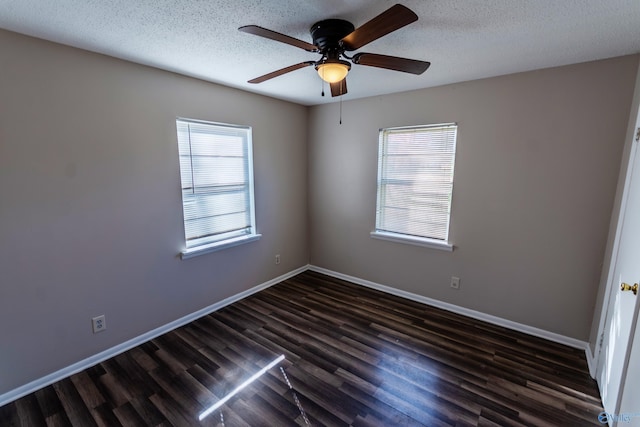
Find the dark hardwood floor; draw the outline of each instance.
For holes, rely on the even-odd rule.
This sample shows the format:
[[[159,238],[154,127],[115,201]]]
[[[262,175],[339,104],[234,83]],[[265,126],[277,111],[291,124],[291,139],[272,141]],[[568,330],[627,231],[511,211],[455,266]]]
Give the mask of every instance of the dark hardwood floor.
[[[584,352],[308,271],[220,310],[115,357],[0,408],[0,426],[182,426],[201,425],[250,426],[532,426],[570,426],[601,425],[597,418],[602,409],[596,384],[589,376]],[[261,370],[267,371],[200,422],[197,416]],[[282,354],[286,358],[269,369],[267,365]]]

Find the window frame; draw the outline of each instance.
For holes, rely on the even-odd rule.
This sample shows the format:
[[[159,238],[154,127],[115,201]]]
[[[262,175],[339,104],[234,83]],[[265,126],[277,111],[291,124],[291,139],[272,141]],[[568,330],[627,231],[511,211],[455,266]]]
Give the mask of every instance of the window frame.
[[[258,240],[262,236],[257,232],[255,212],[253,154],[252,127],[232,124],[200,120],[181,117],[176,117],[176,132],[178,151],[182,208],[182,221],[184,241],[184,248],[180,253],[181,259],[186,259]],[[246,132],[243,137],[243,163],[246,167],[245,176],[242,186],[247,188],[243,192],[248,200],[244,211],[248,216],[248,233],[241,234],[229,232],[230,237],[218,239],[205,237],[192,240],[191,245],[188,238],[185,219],[187,215],[186,208],[187,202],[184,196],[186,187],[183,178],[183,166],[180,160],[182,156],[179,145],[186,143],[181,138],[180,126],[184,124],[195,124],[201,126],[211,126],[212,129],[221,128]],[[190,147],[189,159],[191,163],[189,169],[192,181],[194,178],[193,161],[194,157],[191,151],[191,141],[189,141]],[[198,186],[192,182],[193,192]],[[192,134],[188,130],[190,139]],[[227,233],[218,233],[222,236]],[[208,194],[203,193],[203,198]]]
[[[455,166],[458,126],[456,122],[448,123],[383,128],[379,130],[378,161],[378,172],[376,190],[376,199],[375,228],[370,234],[372,238],[448,251],[453,251],[454,246],[450,241],[450,231],[453,191],[453,185],[455,174]],[[426,130],[435,128],[454,128],[454,137],[452,146],[451,161],[451,186],[449,194],[448,211],[445,232],[445,238],[441,239],[433,236],[417,235],[400,232],[386,229],[383,225],[382,206],[384,196],[382,187],[386,169],[387,151],[386,136],[390,133],[396,133],[405,130],[412,133],[418,130]]]

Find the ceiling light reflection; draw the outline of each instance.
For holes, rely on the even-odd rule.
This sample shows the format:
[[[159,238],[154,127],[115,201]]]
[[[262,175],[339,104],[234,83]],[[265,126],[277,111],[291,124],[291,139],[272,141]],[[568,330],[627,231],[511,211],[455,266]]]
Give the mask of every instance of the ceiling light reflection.
[[[200,414],[198,419],[201,421],[206,417],[215,411],[223,405],[234,396],[263,375],[269,370],[285,359],[285,355],[282,355],[277,358],[264,367],[259,371],[248,379],[235,389],[229,393],[222,399],[204,411]]]

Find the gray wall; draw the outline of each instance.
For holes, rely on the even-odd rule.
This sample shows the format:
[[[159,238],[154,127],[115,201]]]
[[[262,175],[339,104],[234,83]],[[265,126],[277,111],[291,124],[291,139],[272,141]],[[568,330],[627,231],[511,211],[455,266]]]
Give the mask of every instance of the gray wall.
[[[638,56],[620,58],[537,71],[343,103],[343,125],[338,124],[338,104],[312,107],[310,115],[309,170],[310,254],[314,265],[586,341],[589,335],[638,63]],[[378,128],[448,122],[459,124],[450,238],[457,248],[451,253],[370,238],[375,222]],[[449,289],[451,275],[461,277],[461,290]]]
[[[239,91],[0,30],[0,292],[0,394],[302,266],[309,262],[306,201],[308,108]],[[175,122],[177,116],[253,126],[256,214],[260,241],[183,261],[177,257],[184,240]],[[106,313],[107,331],[92,335],[90,317]],[[282,254],[282,264],[275,266],[273,261],[276,253]]]
[[[640,70],[639,68],[636,78],[631,111],[629,115],[624,147],[613,209],[610,222],[609,231],[602,272],[598,290],[592,326],[589,341],[591,352],[595,355],[598,350],[596,346],[598,342],[598,335],[601,334],[600,327],[603,327],[606,319],[603,312],[605,305],[609,303],[607,289],[608,283],[614,273],[615,267],[613,256],[617,228],[622,225],[619,221],[623,193],[627,178],[631,149],[635,139],[636,131],[636,123],[640,106]],[[618,287],[618,283],[612,283],[613,290]]]

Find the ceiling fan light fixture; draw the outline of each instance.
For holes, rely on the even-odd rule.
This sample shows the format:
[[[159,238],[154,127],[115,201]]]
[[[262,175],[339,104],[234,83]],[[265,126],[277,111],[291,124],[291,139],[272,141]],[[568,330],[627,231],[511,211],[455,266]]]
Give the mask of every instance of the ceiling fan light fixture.
[[[321,79],[328,83],[336,83],[342,81],[347,75],[350,69],[350,65],[347,61],[337,60],[328,60],[321,63],[316,66],[316,69]]]
[[[316,22],[310,29],[312,44],[290,36],[255,25],[240,26],[240,31],[287,44],[311,52],[320,54],[321,58],[316,61],[307,61],[288,66],[248,81],[248,83],[259,83],[313,65],[322,81],[330,83],[332,97],[341,96],[347,93],[347,85],[346,78],[352,64],[357,64],[420,75],[430,66],[429,62],[372,53],[357,53],[353,56],[348,56],[345,52],[356,51],[368,44],[417,20],[418,16],[406,6],[396,4],[357,28],[351,22],[341,19],[327,19]]]

